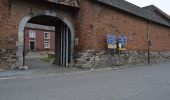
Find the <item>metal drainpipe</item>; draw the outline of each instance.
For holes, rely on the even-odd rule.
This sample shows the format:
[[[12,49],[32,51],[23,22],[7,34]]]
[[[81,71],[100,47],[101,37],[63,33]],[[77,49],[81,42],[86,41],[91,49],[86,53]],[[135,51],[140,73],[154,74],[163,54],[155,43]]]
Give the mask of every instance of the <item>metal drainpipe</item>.
[[[150,41],[149,30],[149,26],[150,22],[148,20],[147,25],[147,43],[148,55],[148,62],[150,65],[150,43],[151,39]]]
[[[61,51],[60,58],[60,66],[63,66],[63,25],[61,25],[61,34],[60,32],[61,36],[61,41],[60,39],[61,43],[61,47],[59,48],[61,48],[60,53]]]
[[[25,36],[26,32],[24,28],[24,32],[23,37],[24,41],[22,42],[24,42],[23,45],[23,66],[25,66]]]

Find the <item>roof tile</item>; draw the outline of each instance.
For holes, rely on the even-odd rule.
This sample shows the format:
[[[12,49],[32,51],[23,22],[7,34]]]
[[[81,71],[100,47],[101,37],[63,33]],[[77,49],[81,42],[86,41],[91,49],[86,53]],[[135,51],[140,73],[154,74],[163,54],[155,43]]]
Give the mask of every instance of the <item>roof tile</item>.
[[[143,8],[140,7],[130,3],[124,0],[94,0],[92,1],[97,1],[105,4],[119,9],[127,12],[140,17],[150,21],[154,22],[170,27],[170,25],[169,21],[166,20],[157,14],[155,12],[153,8],[153,10],[149,9]]]

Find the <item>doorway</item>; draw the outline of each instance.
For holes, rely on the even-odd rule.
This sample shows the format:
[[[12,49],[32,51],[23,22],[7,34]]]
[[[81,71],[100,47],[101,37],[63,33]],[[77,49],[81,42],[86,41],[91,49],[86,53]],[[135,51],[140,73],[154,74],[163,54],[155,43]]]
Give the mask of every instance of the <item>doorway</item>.
[[[35,51],[36,49],[36,47],[35,40],[30,40],[29,43],[29,50],[31,51]]]

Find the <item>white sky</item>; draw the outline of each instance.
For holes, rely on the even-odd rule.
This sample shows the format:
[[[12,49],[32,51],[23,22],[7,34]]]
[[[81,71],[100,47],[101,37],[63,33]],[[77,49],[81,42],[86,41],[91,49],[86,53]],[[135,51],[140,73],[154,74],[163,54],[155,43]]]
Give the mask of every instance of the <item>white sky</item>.
[[[156,6],[163,11],[169,15],[170,15],[170,0],[125,0],[141,7],[142,7],[153,4],[154,5]]]

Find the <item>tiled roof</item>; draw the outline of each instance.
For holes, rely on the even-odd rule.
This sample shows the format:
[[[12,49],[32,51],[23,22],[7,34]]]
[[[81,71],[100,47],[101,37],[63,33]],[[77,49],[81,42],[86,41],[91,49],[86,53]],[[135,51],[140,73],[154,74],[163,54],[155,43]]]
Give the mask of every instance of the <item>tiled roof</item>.
[[[25,27],[31,29],[45,30],[48,31],[55,31],[55,27],[42,25],[30,23],[27,23]]]
[[[155,12],[156,9],[152,9],[152,11],[150,7],[145,8],[141,8],[124,0],[94,0],[92,1],[96,1],[110,6],[116,8],[127,12],[134,15],[145,19],[153,22],[158,23],[163,25],[168,26],[170,27],[170,22],[168,20],[170,19],[167,19],[167,20],[163,18],[157,14]]]
[[[164,23],[169,22],[170,25],[170,19],[169,15],[168,15],[161,10],[155,6],[153,5],[148,5],[150,6],[143,7],[143,9],[146,13],[147,11],[148,18],[150,15],[150,17],[155,19],[155,21],[158,21]]]
[[[163,17],[165,19],[169,22],[170,22],[170,16],[155,6],[154,5],[150,5],[142,8],[145,10],[146,10],[146,11],[151,13],[152,14],[156,14],[155,17],[157,14],[157,18],[158,17],[160,17],[160,21],[161,19]],[[162,15],[163,16],[161,17],[162,16],[158,16],[158,15]]]

